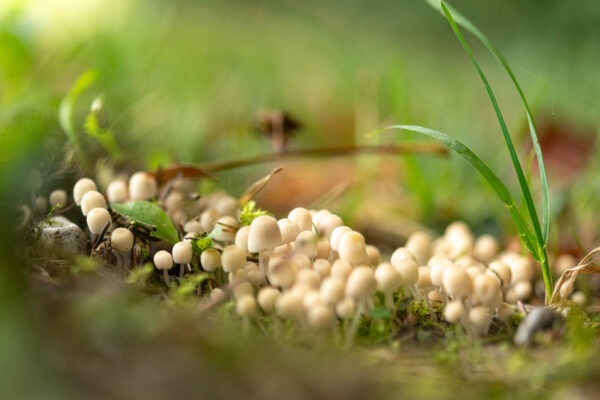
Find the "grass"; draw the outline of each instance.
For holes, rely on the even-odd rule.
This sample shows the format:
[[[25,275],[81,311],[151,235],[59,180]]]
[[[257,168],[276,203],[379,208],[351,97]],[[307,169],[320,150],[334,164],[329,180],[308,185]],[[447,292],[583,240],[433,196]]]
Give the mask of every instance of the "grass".
[[[470,48],[457,25],[453,16],[445,2],[441,1],[427,0],[434,8],[440,8],[458,39],[471,60],[485,88],[491,102],[500,126],[522,194],[526,204],[529,220],[522,215],[513,197],[506,186],[482,159],[461,142],[442,132],[419,126],[411,125],[394,125],[388,126],[383,130],[396,129],[403,129],[427,135],[443,143],[471,164],[486,180],[492,187],[499,198],[505,205],[522,241],[534,259],[540,263],[546,290],[546,303],[553,292],[553,283],[546,248],[549,226],[549,199],[546,172],[533,117],[523,93],[512,71],[498,49],[469,21],[463,16],[458,13],[460,23],[481,40],[496,57],[504,67],[518,91],[525,107],[531,135],[539,167],[541,184],[543,196],[543,218],[541,226],[529,185],[524,173],[512,140],[494,93],[486,76],[477,62]]]

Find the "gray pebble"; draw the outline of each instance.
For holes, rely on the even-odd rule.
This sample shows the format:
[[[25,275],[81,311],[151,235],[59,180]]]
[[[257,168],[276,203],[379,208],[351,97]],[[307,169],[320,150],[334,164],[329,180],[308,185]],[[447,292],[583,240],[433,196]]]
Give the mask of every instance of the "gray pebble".
[[[53,256],[63,259],[70,259],[77,255],[86,253],[87,247],[87,239],[81,228],[63,216],[55,216],[40,222],[35,226],[34,231],[36,250],[46,255]]]
[[[562,319],[560,313],[546,307],[535,307],[530,313],[525,316],[519,325],[513,339],[515,344],[522,346],[531,343],[531,342],[537,333],[552,328],[555,322]]]

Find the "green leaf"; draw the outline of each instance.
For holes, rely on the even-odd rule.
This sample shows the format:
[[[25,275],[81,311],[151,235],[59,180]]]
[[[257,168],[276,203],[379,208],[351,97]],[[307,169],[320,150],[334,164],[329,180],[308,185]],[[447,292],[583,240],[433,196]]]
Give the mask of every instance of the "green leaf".
[[[179,242],[179,235],[168,215],[157,205],[151,202],[145,201],[135,201],[127,203],[111,203],[111,207],[125,217],[137,222],[153,227],[155,229],[151,232],[151,236],[161,239],[173,244]]]
[[[77,100],[81,93],[95,82],[98,76],[97,70],[87,70],[79,76],[64,98],[61,101],[59,108],[59,122],[61,127],[79,155],[83,157],[83,149],[80,143],[73,118],[73,111]]]
[[[427,0],[428,4],[445,16],[444,6],[449,12],[451,17],[459,25],[463,27],[481,41],[503,67],[509,76],[515,87],[521,99],[525,109],[527,117],[530,134],[538,164],[543,201],[542,230],[542,236],[545,244],[547,244],[549,228],[549,213],[550,207],[549,194],[546,170],[532,113],[523,91],[507,61],[494,44],[474,25],[464,16],[445,2],[443,7],[441,0]]]
[[[244,204],[242,208],[241,213],[239,218],[240,220],[241,226],[245,226],[250,225],[255,218],[262,215],[271,215],[270,213],[264,210],[259,209],[255,209],[256,203],[251,200]]]
[[[99,97],[94,100],[91,109],[87,117],[84,125],[85,131],[88,135],[95,138],[113,158],[113,159],[119,161],[122,157],[121,152],[115,140],[111,130],[102,126],[101,121],[103,115],[102,102]]]
[[[540,248],[524,217],[520,213],[518,208],[512,196],[504,184],[490,168],[464,144],[448,135],[444,133],[431,129],[419,126],[411,125],[393,125],[382,129],[378,132],[395,129],[401,129],[423,134],[433,138],[441,142],[471,164],[486,180],[492,187],[507,209],[516,227],[521,239],[535,259],[539,261],[541,260]]]
[[[378,305],[373,308],[371,312],[371,316],[376,319],[389,319],[392,314],[393,309],[384,306]]]

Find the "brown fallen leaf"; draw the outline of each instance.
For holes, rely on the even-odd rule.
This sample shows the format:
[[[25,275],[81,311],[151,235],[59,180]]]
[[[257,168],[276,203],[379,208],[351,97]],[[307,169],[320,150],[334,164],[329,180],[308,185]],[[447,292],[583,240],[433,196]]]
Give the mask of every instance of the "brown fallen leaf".
[[[600,252],[600,247],[596,247],[581,260],[577,266],[568,269],[563,272],[556,284],[550,300],[551,305],[560,303],[566,299],[566,298],[571,292],[576,279],[580,273],[584,274],[593,273],[600,273],[600,267],[596,262],[595,258]]]

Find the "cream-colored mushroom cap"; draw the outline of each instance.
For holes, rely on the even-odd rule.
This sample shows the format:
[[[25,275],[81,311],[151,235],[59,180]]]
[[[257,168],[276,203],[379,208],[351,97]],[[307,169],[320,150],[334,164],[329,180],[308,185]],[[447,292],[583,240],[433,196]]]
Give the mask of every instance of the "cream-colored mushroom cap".
[[[469,296],[471,292],[471,286],[472,284],[470,276],[460,267],[452,266],[444,269],[442,281],[444,290],[452,299],[463,299]]]
[[[346,296],[359,301],[363,301],[375,293],[376,287],[376,282],[373,269],[371,267],[363,266],[359,266],[352,271],[346,284]]]
[[[500,289],[500,281],[497,277],[487,274],[479,274],[473,281],[473,290],[483,305],[490,306],[490,307],[495,305]]]
[[[210,295],[210,299],[214,302],[219,303],[225,300],[226,296],[225,292],[221,289],[219,288],[215,288],[211,291]]]
[[[239,229],[238,230],[235,237],[235,245],[241,249],[247,252],[248,252],[248,239],[250,232],[250,226],[244,226]]]
[[[292,210],[288,215],[288,219],[296,223],[300,230],[301,231],[312,231],[312,216],[309,211],[304,208],[299,207]]]
[[[339,243],[341,238],[345,233],[353,231],[350,227],[346,226],[340,226],[336,228],[335,228],[331,234],[330,241],[330,245],[333,250],[337,252],[339,251]]]
[[[345,298],[336,304],[336,312],[339,317],[343,319],[348,319],[352,317],[355,313],[355,305],[354,301],[350,298]]]
[[[353,268],[351,264],[346,261],[340,259],[336,259],[331,267],[330,276],[332,277],[341,279],[345,282],[347,279]]]
[[[316,224],[318,233],[325,238],[330,239],[333,230],[343,225],[343,220],[338,216],[334,214],[329,214],[320,219],[318,224]]]
[[[310,231],[302,231],[297,237],[295,241],[295,249],[299,254],[303,254],[310,258],[315,258],[318,254],[318,237],[314,232]]]
[[[392,254],[390,261],[393,266],[395,266],[398,262],[406,260],[411,260],[415,262],[416,264],[416,257],[407,249],[403,247],[400,247],[395,250]]]
[[[112,219],[107,209],[103,208],[96,208],[87,213],[87,223],[91,233],[96,234],[100,234],[106,225],[110,223]]]
[[[262,215],[255,218],[250,225],[250,231],[248,239],[248,248],[249,252],[254,253],[264,250],[271,249],[281,244],[282,239],[280,229],[276,219],[270,216]]]
[[[428,233],[421,231],[417,231],[410,235],[406,243],[405,248],[411,252],[415,257],[418,265],[424,265],[428,260],[431,255],[432,247],[432,241],[431,237]]]
[[[284,318],[295,319],[300,319],[304,312],[303,301],[302,297],[294,292],[289,291],[283,293],[277,298],[275,307],[277,314]]]
[[[379,250],[376,246],[372,245],[366,245],[367,259],[368,257],[369,264],[373,265],[374,266],[378,266],[381,262],[381,254]]]
[[[232,290],[234,298],[239,300],[241,297],[250,295],[251,297],[253,294],[253,288],[251,284],[249,282],[245,281],[241,281],[234,285],[233,290]]]
[[[498,260],[491,263],[489,267],[489,270],[498,275],[501,280],[504,287],[508,287],[512,280],[512,272],[510,268],[503,261]]]
[[[92,190],[97,191],[97,187],[95,183],[91,179],[87,178],[81,178],[75,183],[73,190],[73,197],[76,204],[78,207],[81,203],[81,201],[84,194]]]
[[[419,274],[418,267],[415,261],[411,259],[406,259],[399,261],[393,266],[399,274],[401,278],[403,284],[411,286],[417,283],[419,278]]]
[[[398,271],[388,263],[384,263],[379,265],[375,271],[375,279],[377,283],[377,289],[384,293],[392,293],[397,290],[402,283],[402,278]]]
[[[296,238],[300,232],[298,225],[290,219],[284,218],[277,221],[279,226],[281,234],[282,239],[281,243],[285,244],[289,243],[294,242]]]
[[[367,257],[365,239],[359,232],[352,231],[346,233],[341,237],[339,245],[339,254],[340,258],[354,265],[359,264],[365,261]]]
[[[488,310],[484,307],[478,306],[471,309],[468,316],[470,322],[477,328],[480,333],[482,333],[486,326],[488,322]]]
[[[334,325],[335,321],[335,314],[331,308],[322,304],[317,304],[308,311],[308,323],[311,328],[321,332],[330,328]]]
[[[315,260],[313,264],[313,270],[317,272],[321,277],[321,278],[325,278],[330,275],[331,267],[331,265],[328,260],[321,258],[316,260]]]
[[[433,285],[431,278],[431,271],[429,267],[425,266],[421,266],[419,267],[418,268],[418,279],[416,285],[419,289],[431,288]]]
[[[52,207],[59,205],[66,205],[67,201],[67,195],[66,191],[61,189],[57,189],[57,190],[52,191],[49,196],[49,202]]]
[[[444,308],[443,314],[445,320],[451,323],[458,322],[464,314],[465,310],[463,304],[458,300],[448,302]]]
[[[145,172],[136,172],[130,177],[129,184],[129,195],[132,200],[149,200],[156,196],[158,192],[158,186],[156,180],[151,176]]]
[[[187,264],[191,261],[193,253],[192,246],[190,242],[186,241],[182,241],[177,243],[173,246],[172,253],[173,259],[175,263],[180,264]]]
[[[131,231],[125,228],[119,227],[114,230],[111,234],[111,246],[116,250],[122,252],[129,252],[133,248],[134,240],[134,236]]]
[[[203,269],[209,272],[213,272],[217,270],[221,265],[221,255],[218,250],[212,248],[208,248],[201,253],[200,260]]]
[[[454,267],[454,263],[449,260],[445,258],[438,258],[435,262],[431,263],[430,267],[431,279],[432,283],[436,286],[441,287],[443,283],[443,278],[444,270],[450,267]]]
[[[327,303],[332,306],[336,304],[343,299],[345,290],[345,282],[337,278],[328,277],[324,280],[321,285],[320,290],[320,295],[323,300]]]
[[[246,263],[246,254],[243,250],[239,248],[234,245],[226,246],[221,255],[221,262],[224,272],[232,272],[236,270],[244,267]]]
[[[259,292],[257,297],[260,307],[267,313],[272,313],[275,309],[275,305],[277,300],[281,293],[277,289],[267,286],[262,288]]]
[[[251,318],[255,316],[256,312],[256,302],[253,296],[249,295],[245,295],[236,301],[236,312],[240,317],[247,318]]]
[[[297,267],[292,260],[293,259],[276,256],[270,259],[268,265],[267,276],[271,284],[285,289],[291,287],[294,283],[296,279]]]
[[[488,234],[485,234],[477,238],[475,242],[474,249],[474,256],[479,259],[483,261],[488,262],[494,258],[498,252],[499,246],[497,240],[493,236]]]
[[[229,215],[225,215],[217,219],[216,226],[220,227],[220,232],[216,235],[215,239],[222,242],[229,242],[231,243],[235,241],[237,229],[239,225],[238,221],[234,217]]]
[[[166,270],[170,269],[173,265],[173,261],[172,257],[170,253],[164,250],[163,250],[156,252],[153,258],[154,263],[157,269],[162,270]]]
[[[81,200],[81,209],[84,216],[87,216],[88,212],[95,208],[107,208],[107,204],[103,195],[96,191],[87,191],[83,196]]]
[[[109,202],[114,203],[123,203],[127,201],[128,197],[128,190],[126,182],[122,180],[115,180],[110,183],[107,187],[106,191],[107,197]]]

